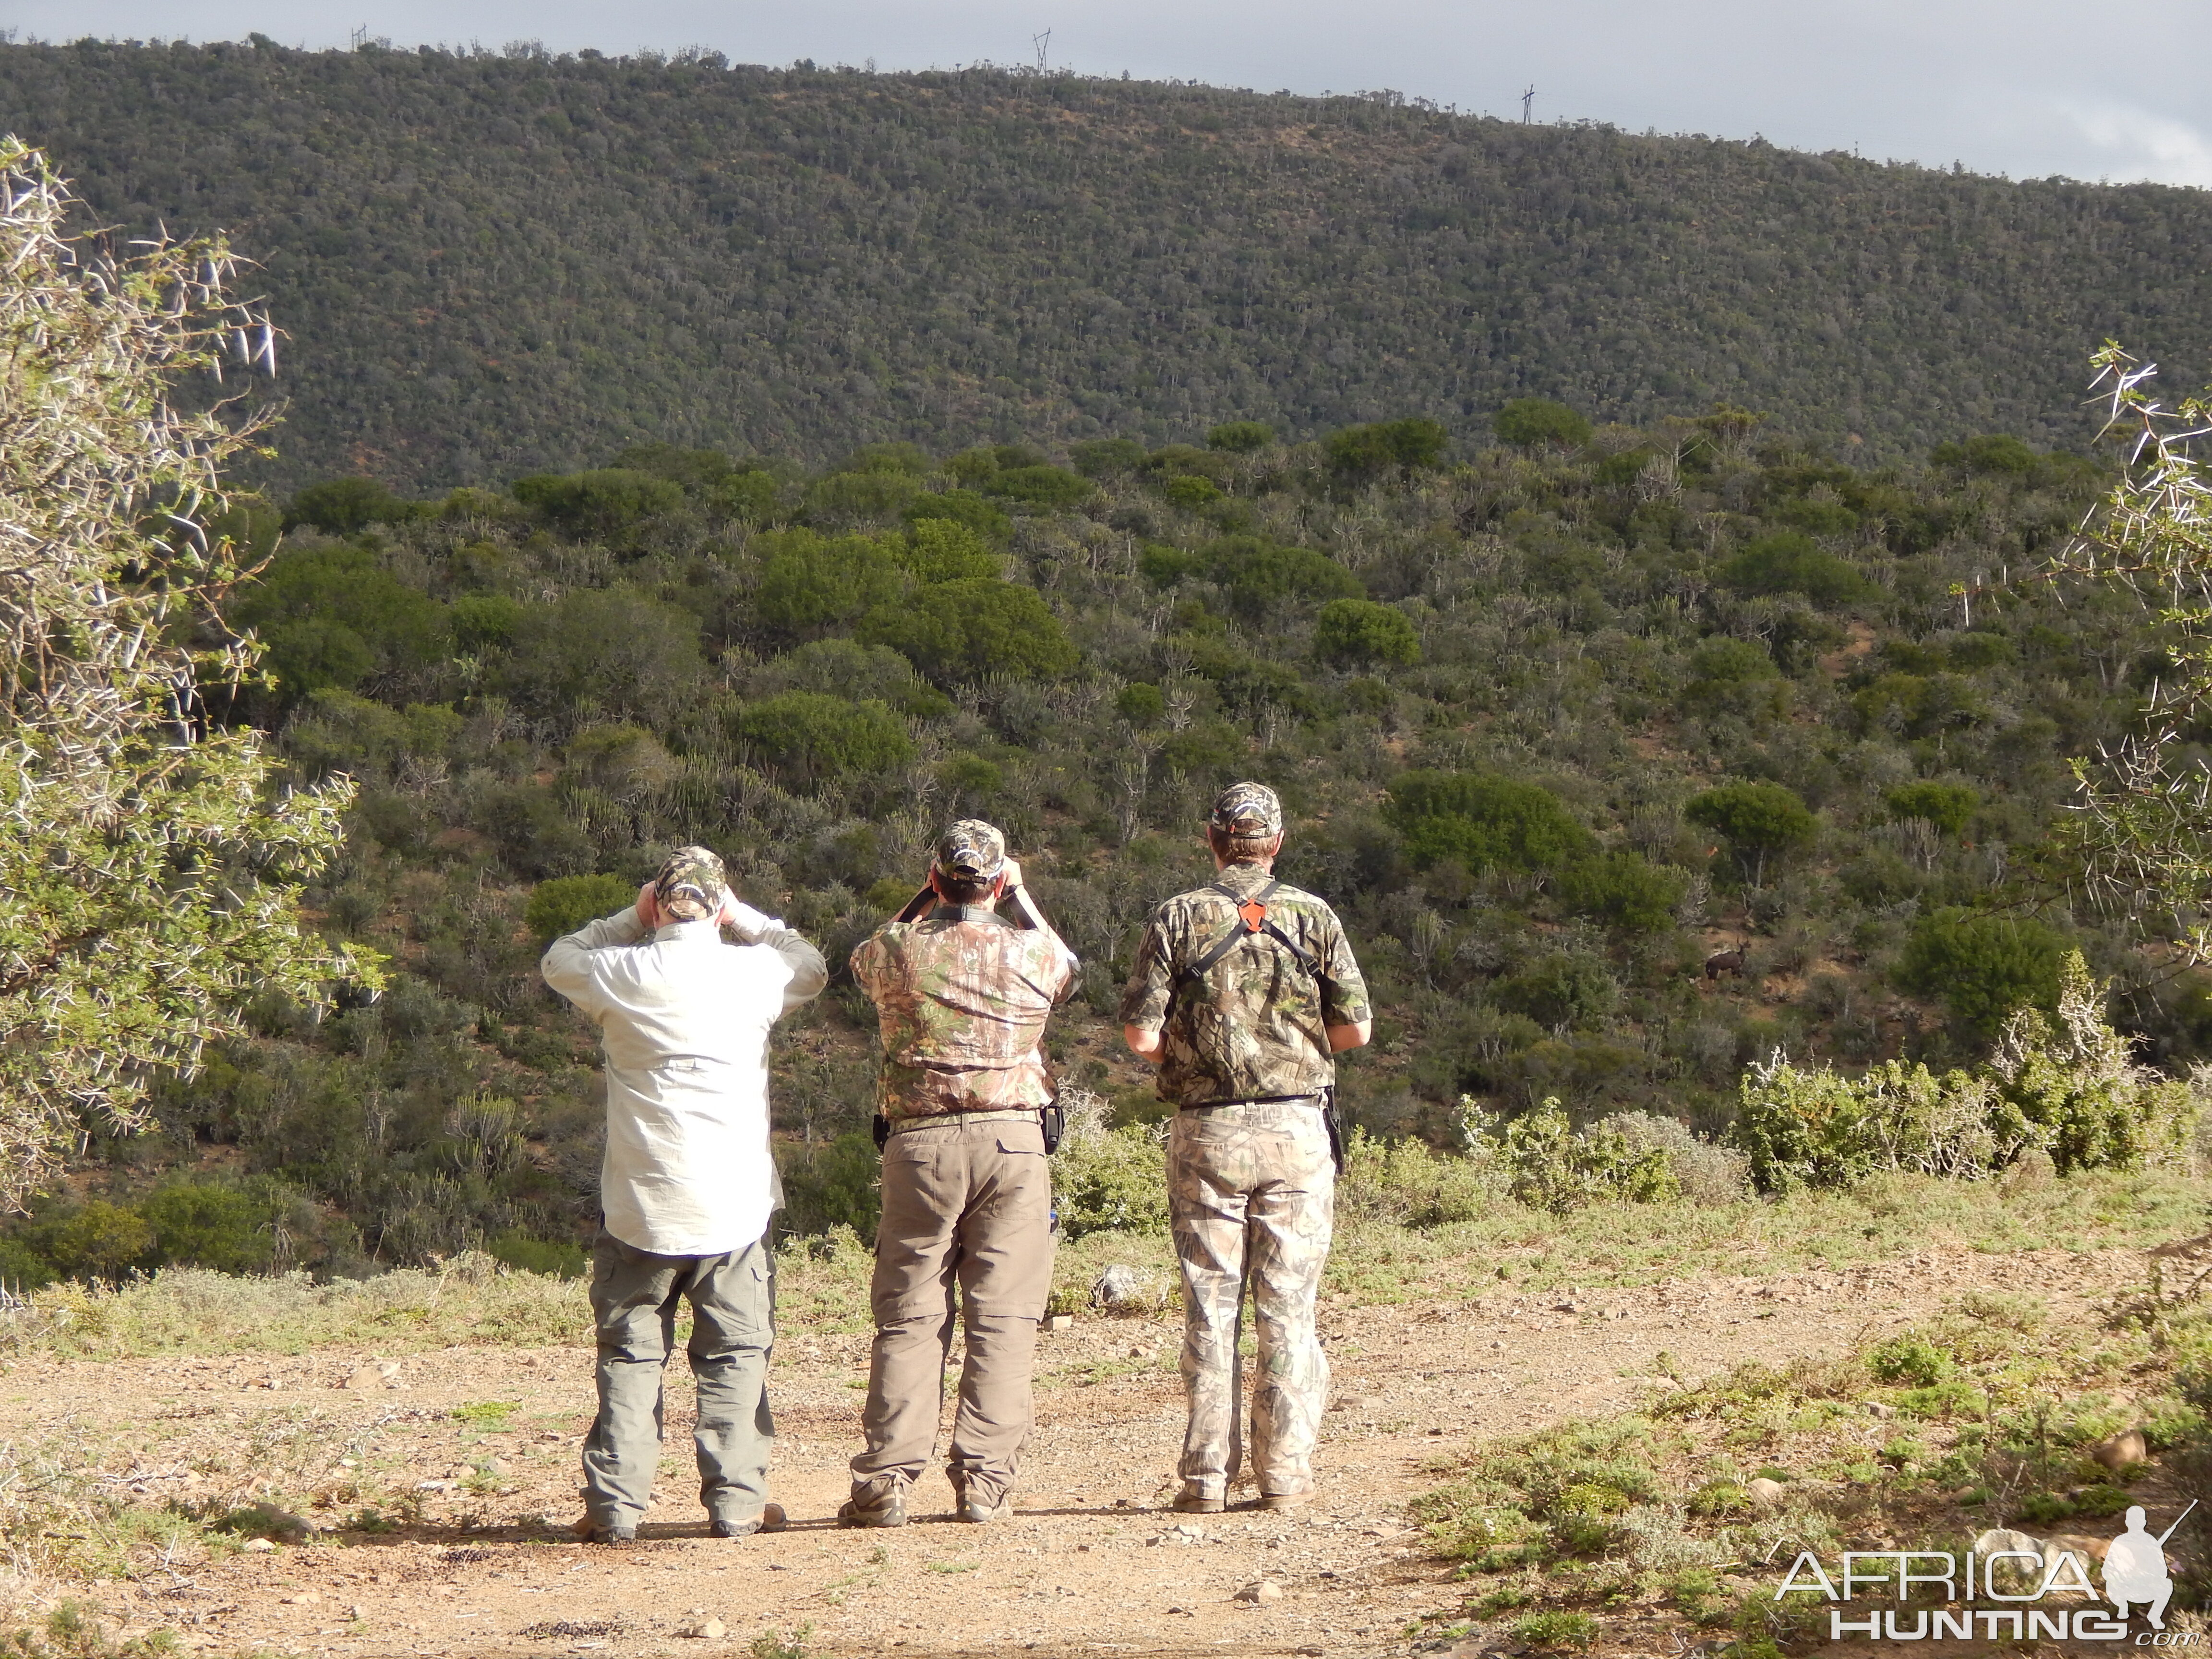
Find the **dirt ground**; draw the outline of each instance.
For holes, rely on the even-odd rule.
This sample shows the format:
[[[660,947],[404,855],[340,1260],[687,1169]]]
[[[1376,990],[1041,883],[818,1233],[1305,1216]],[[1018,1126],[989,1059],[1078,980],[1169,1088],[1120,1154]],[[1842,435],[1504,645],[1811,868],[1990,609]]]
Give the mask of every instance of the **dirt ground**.
[[[341,1455],[315,1524],[328,1528],[368,1502],[416,1511],[387,1534],[319,1534],[303,1543],[158,1571],[90,1597],[132,1632],[173,1629],[187,1650],[354,1656],[642,1655],[746,1653],[759,1637],[810,1629],[808,1651],[933,1656],[1014,1650],[1047,1655],[1354,1655],[1407,1650],[1409,1621],[1455,1603],[1449,1576],[1405,1518],[1405,1502],[1437,1482],[1437,1461],[1467,1443],[1633,1404],[1660,1368],[1701,1376],[1742,1361],[1833,1351],[1911,1322],[1971,1289],[2029,1290],[2049,1297],[2055,1319],[2079,1316],[2143,1273],[2139,1252],[1926,1255],[1843,1272],[1700,1283],[1328,1310],[1322,1322],[1336,1378],[1316,1503],[1303,1511],[1182,1517],[1165,1510],[1182,1427],[1174,1325],[1163,1318],[1086,1318],[1042,1339],[1039,1419],[1016,1517],[989,1528],[952,1522],[942,1475],[927,1476],[904,1530],[855,1532],[834,1525],[856,1437],[866,1336],[786,1333],[771,1384],[781,1431],[774,1488],[793,1519],[787,1533],[731,1542],[708,1539],[690,1486],[689,1378],[671,1377],[669,1447],[655,1508],[635,1547],[611,1551],[572,1542],[579,1439],[591,1415],[591,1356],[581,1349],[453,1349],[407,1357],[386,1379],[369,1353],[83,1364],[21,1361],[0,1380],[0,1435],[17,1443],[72,1434],[108,1449],[109,1475],[154,1504],[205,1491],[210,1444],[251,1462],[255,1448],[307,1436]],[[1262,1580],[1280,1597],[1237,1599]]]

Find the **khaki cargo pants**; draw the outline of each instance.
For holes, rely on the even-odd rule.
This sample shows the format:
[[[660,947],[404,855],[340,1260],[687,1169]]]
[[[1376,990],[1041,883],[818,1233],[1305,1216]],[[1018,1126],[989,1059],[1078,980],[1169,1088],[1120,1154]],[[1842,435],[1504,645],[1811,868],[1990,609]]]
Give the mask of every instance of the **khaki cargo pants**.
[[[994,1506],[1012,1489],[1034,1414],[1031,1380],[1037,1326],[1049,1296],[1053,1263],[1050,1176],[1041,1127],[1033,1117],[969,1122],[952,1117],[892,1133],[884,1152],[883,1209],[871,1296],[876,1325],[864,1426],[867,1449],[851,1462],[854,1500],[871,1504],[917,1480],[933,1453],[943,1406],[945,1375],[957,1316],[964,1322],[966,1349],[946,1471],[957,1492]]]
[[[774,1258],[763,1241],[711,1258],[659,1255],[632,1247],[601,1230],[595,1240],[590,1297],[597,1334],[599,1414],[583,1447],[583,1496],[592,1526],[632,1529],[647,1510],[660,1454],[663,1428],[663,1382],[679,1300],[690,1300],[694,1322],[686,1352],[696,1382],[696,1450],[702,1500],[711,1519],[740,1526],[763,1514],[775,1427],[767,1399],[766,1376],[773,1344]]]
[[[1179,1472],[1185,1497],[1224,1499],[1245,1463],[1246,1439],[1238,1419],[1243,1382],[1238,1332],[1247,1290],[1255,1309],[1256,1379],[1250,1400],[1249,1462],[1262,1495],[1300,1494],[1313,1490],[1312,1457],[1328,1391],[1329,1370],[1316,1328],[1316,1299],[1333,1231],[1334,1169],[1321,1107],[1314,1102],[1257,1102],[1179,1111],[1171,1126],[1168,1158],[1171,1224],[1184,1285],[1185,1335],[1181,1363],[1189,1417]]]

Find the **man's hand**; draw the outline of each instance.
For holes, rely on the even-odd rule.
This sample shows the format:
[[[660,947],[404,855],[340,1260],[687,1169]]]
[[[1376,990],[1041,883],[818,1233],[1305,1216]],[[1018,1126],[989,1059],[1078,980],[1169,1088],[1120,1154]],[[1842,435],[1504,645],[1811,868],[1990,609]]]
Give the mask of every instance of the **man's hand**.
[[[732,892],[726,890],[722,902],[715,919],[718,925],[731,927],[744,944],[756,944],[769,927],[778,925],[776,921],[741,901]]]
[[[1023,870],[1019,862],[1010,856],[1003,860],[1000,880],[1001,891],[1008,891],[1023,885]]]
[[[641,926],[647,933],[654,933],[663,923],[654,882],[648,881],[640,888],[635,907],[635,913]]]
[[[1126,1044],[1137,1057],[1157,1065],[1160,1060],[1163,1047],[1163,1034],[1160,1029],[1148,1029],[1133,1025],[1124,1025],[1123,1033]]]

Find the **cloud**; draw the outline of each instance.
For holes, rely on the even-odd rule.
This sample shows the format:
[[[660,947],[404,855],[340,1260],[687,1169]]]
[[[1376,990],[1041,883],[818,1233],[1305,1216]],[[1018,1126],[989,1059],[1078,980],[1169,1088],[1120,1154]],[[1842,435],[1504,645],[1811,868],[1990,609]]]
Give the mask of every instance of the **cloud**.
[[[2142,180],[2212,189],[2212,137],[2188,124],[2119,104],[2061,102],[2059,112],[2104,161],[2098,175],[2118,180]]]

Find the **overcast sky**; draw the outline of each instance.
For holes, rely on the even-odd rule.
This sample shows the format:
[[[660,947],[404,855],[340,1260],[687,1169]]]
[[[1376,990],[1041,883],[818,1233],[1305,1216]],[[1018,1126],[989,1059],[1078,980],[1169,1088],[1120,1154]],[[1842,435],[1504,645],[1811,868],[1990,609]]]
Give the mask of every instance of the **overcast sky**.
[[[1032,61],[1034,36],[1049,28],[1049,64],[1085,73],[1188,79],[1262,90],[1348,91],[1386,87],[1464,110],[1518,116],[1522,90],[1533,82],[1537,120],[1593,119],[1630,129],[1746,137],[2026,177],[2139,179],[2212,186],[2212,5],[2194,0],[646,0],[617,8],[587,0],[346,0],[348,10],[295,0],[0,0],[0,23],[27,37],[240,39],[257,30],[290,46],[339,46],[356,24],[400,46],[540,40],[550,50],[714,47],[736,61],[782,64],[799,58],[890,69]]]

